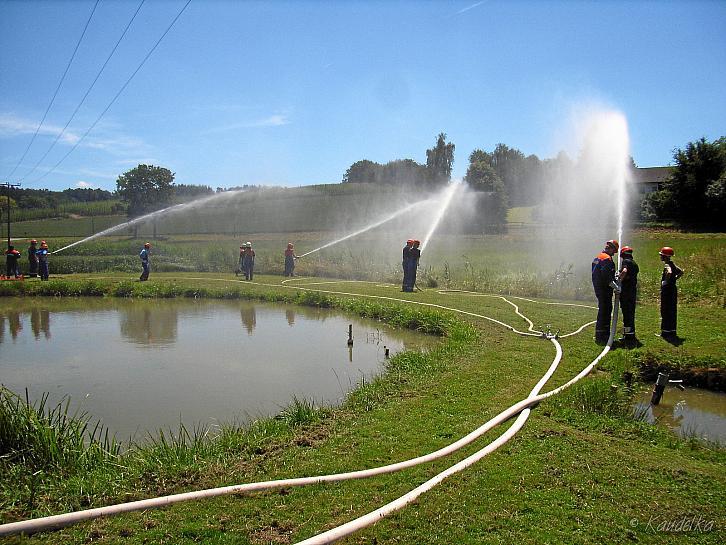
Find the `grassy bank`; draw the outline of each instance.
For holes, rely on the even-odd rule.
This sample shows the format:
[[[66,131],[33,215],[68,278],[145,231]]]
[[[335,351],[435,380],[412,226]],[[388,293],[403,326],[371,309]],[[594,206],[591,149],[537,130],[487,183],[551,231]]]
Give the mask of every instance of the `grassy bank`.
[[[448,288],[536,297],[589,301],[593,300],[588,257],[575,262],[553,253],[542,251],[543,233],[533,228],[516,228],[505,235],[457,236],[443,235],[436,238],[424,252],[417,281],[421,288]],[[683,302],[706,306],[724,307],[726,303],[726,268],[721,265],[726,259],[726,235],[682,233],[674,231],[638,230],[633,233],[630,244],[636,248],[635,257],[640,266],[640,300],[648,304],[658,300],[662,267],[657,250],[668,243],[676,248],[676,262],[687,272],[679,282],[679,296]],[[230,235],[166,235],[153,242],[152,259],[154,271],[172,273],[197,272],[231,274],[238,261],[240,241],[252,240],[257,253],[255,269],[261,275],[283,274],[283,250],[289,240],[295,243],[298,255],[307,252],[341,236],[338,232],[318,231],[314,232],[266,233]],[[399,240],[384,233],[362,235],[300,259],[296,270],[299,275],[398,283],[402,275]],[[120,235],[90,241],[51,256],[51,275],[115,272],[137,273],[140,267],[138,256],[143,240]],[[55,236],[48,241],[52,249],[57,249],[80,239]],[[600,247],[593,247],[593,256]]]
[[[521,325],[509,306],[499,299],[427,291],[403,295],[395,288],[359,282],[309,286],[333,293],[308,292],[278,285],[280,278],[260,276],[256,285],[236,281],[228,275],[156,275],[145,285],[113,274],[86,280],[65,279],[48,282],[5,283],[2,294],[27,296],[76,295],[246,298],[336,307],[445,336],[442,346],[428,354],[403,353],[392,360],[386,374],[356,390],[341,408],[315,407],[308,401],[295,399],[279,418],[259,421],[244,429],[229,425],[212,434],[202,429],[184,430],[101,460],[81,471],[2,458],[2,521],[158,495],[243,482],[352,470],[402,460],[447,445],[519,399],[525,397],[554,356],[549,342],[519,337],[488,321],[379,299],[390,297],[447,306]],[[678,437],[634,418],[630,396],[620,378],[625,370],[638,370],[643,354],[656,354],[661,360],[724,361],[726,312],[721,308],[681,305],[682,346],[670,346],[652,334],[658,327],[658,307],[647,302],[638,310],[638,327],[643,346],[634,351],[616,350],[603,361],[602,372],[534,410],[530,421],[515,440],[466,472],[451,478],[409,508],[350,538],[349,543],[617,543],[720,543],[725,522],[722,506],[726,503],[725,450]],[[446,460],[363,481],[222,498],[101,520],[34,537],[27,542],[78,543],[90,541],[105,543],[291,543],[358,516],[404,493],[485,444],[482,440]],[[538,325],[567,332],[592,319],[593,310],[579,307],[555,307],[518,300],[523,312]],[[589,332],[563,340],[565,358],[547,389],[561,384],[592,360],[598,352]],[[661,531],[662,523],[695,516],[714,522],[717,531]]]

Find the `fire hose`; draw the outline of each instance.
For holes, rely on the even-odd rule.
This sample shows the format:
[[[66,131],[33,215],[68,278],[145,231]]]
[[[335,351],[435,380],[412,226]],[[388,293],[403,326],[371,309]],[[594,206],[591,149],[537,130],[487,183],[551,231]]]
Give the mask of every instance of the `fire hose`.
[[[390,473],[444,457],[470,443],[498,425],[521,413],[513,425],[500,437],[479,451],[432,478],[400,498],[370,513],[324,533],[301,542],[305,545],[330,543],[376,522],[382,518],[406,506],[421,494],[431,489],[449,476],[466,468],[507,442],[519,431],[529,417],[530,407],[560,392],[586,376],[609,351],[616,333],[619,298],[616,293],[610,336],[606,345],[600,354],[575,377],[560,387],[543,394],[538,393],[555,371],[562,357],[562,350],[555,336],[547,337],[556,346],[556,355],[550,367],[531,392],[528,397],[513,405],[454,443],[431,453],[401,462],[364,470],[336,474],[248,483],[171,495],[33,519],[0,525],[0,537],[22,533],[29,534],[63,527],[83,521],[128,512],[161,507],[184,501],[194,500],[231,494],[365,478]],[[516,313],[524,318],[529,324],[529,331],[523,332],[505,323],[490,317],[430,303],[424,303],[382,296],[364,295],[371,298],[389,299],[453,311],[489,320],[521,335],[530,336],[542,336],[541,332],[534,331],[532,322],[519,312],[517,305],[497,295],[515,308]],[[360,296],[360,294],[327,291],[331,293]],[[571,334],[581,331],[589,322]],[[309,289],[303,287],[293,286],[298,289]]]

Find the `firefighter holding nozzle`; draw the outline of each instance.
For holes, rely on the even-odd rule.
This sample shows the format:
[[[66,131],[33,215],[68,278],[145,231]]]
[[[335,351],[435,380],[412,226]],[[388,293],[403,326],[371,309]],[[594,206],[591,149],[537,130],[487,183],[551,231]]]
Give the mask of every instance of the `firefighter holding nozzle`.
[[[617,253],[620,244],[615,240],[609,240],[605,244],[603,251],[596,256],[592,263],[592,281],[598,304],[598,311],[595,332],[595,341],[599,344],[606,344],[610,336],[611,318],[613,307],[613,292],[620,293],[620,288],[616,281],[616,268],[612,256]]]
[[[633,257],[633,249],[628,246],[624,246],[620,252],[621,261],[618,279],[621,288],[620,299],[620,307],[622,311],[623,319],[623,337],[619,340],[629,347],[634,346],[636,342],[635,327],[635,314],[637,291],[637,277],[639,272],[639,268]]]
[[[683,275],[684,271],[677,266],[672,260],[674,253],[673,247],[663,247],[659,252],[660,258],[664,265],[661,279],[660,302],[661,326],[661,337],[667,340],[677,340],[677,292],[676,281]]]

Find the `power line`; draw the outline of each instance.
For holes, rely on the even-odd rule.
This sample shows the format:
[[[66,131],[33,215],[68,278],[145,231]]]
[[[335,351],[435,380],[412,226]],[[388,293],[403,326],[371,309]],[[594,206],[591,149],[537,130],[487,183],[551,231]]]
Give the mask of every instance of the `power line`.
[[[63,83],[76,54],[88,28],[91,20],[95,12],[100,0],[96,0],[90,15],[85,25],[82,33],[77,43],[63,74],[42,118],[40,123],[36,129],[34,134],[24,152],[21,158],[8,176],[9,179],[22,163],[39,132],[46,118]]]
[[[32,168],[24,177],[20,179],[22,181],[31,175],[48,155],[65,132],[68,127],[92,90],[105,69],[110,60],[113,56],[118,47],[146,0],[141,0],[136,10],[126,26],[123,32],[105,61],[91,84],[61,131],[43,155],[38,160]]]
[[[44,174],[32,181],[31,184],[35,184],[53,172],[73,152],[104,116],[142,67],[186,9],[192,0],[187,1],[155,44],[147,54],[136,69],[126,81],[107,106],[88,129],[65,155],[49,170]]]

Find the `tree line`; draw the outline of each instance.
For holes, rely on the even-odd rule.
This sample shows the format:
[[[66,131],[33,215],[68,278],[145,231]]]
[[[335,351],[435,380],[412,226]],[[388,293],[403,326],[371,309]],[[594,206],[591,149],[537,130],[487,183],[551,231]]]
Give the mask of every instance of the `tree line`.
[[[703,138],[673,151],[673,171],[658,191],[642,196],[630,195],[635,201],[629,212],[637,220],[648,222],[672,222],[679,226],[689,228],[704,228],[722,231],[726,229],[726,136],[710,142]],[[546,221],[546,204],[557,201],[557,192],[564,182],[576,183],[586,169],[583,164],[587,157],[570,158],[564,151],[549,159],[541,159],[533,154],[527,155],[500,142],[491,152],[480,149],[471,152],[464,182],[473,190],[490,194],[487,211],[490,221],[505,223],[507,209],[511,207],[535,207],[535,215]],[[449,182],[454,158],[455,144],[446,142],[446,133],[440,133],[434,147],[426,151],[427,161],[425,166],[411,159],[400,159],[381,164],[368,160],[357,161],[347,170],[343,178],[343,183],[368,183],[386,185],[397,185],[434,190]],[[631,156],[630,163],[632,178],[637,180],[637,167]]]

